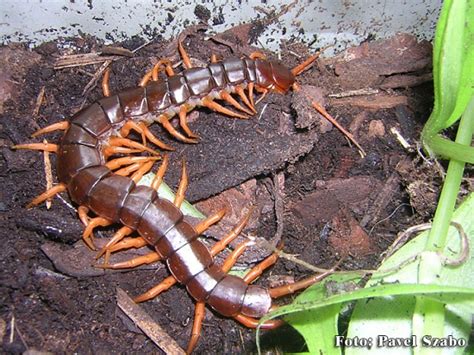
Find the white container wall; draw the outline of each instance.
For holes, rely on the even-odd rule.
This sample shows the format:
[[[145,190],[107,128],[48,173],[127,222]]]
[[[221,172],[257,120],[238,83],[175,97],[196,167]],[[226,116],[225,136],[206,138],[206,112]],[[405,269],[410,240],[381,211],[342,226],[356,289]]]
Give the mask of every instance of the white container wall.
[[[199,23],[203,18],[210,26],[211,31],[220,32],[239,24],[262,20],[262,30],[255,45],[278,51],[281,39],[296,39],[319,47],[329,44],[336,44],[339,49],[350,43],[359,43],[370,36],[381,38],[388,37],[398,32],[407,32],[429,40],[433,37],[435,25],[442,0],[298,0],[293,1],[241,0],[237,1],[221,0],[204,0],[200,1],[180,0],[171,1],[105,0],[101,1],[95,0],[2,0],[0,4],[0,38],[3,43],[25,41],[35,45],[60,37],[75,36],[82,33],[94,35],[110,43],[137,35],[147,39],[160,35],[169,38],[176,35],[190,25]]]

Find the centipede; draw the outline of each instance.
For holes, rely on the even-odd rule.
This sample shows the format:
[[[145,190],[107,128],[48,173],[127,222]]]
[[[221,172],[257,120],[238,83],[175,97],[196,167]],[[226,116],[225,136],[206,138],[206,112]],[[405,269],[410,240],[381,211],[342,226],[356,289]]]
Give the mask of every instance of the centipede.
[[[259,320],[275,308],[273,299],[304,289],[321,279],[321,275],[311,276],[289,285],[272,288],[252,284],[264,271],[276,262],[277,254],[273,253],[255,266],[242,278],[227,273],[252,241],[246,241],[237,246],[220,266],[214,257],[225,249],[240,233],[248,221],[250,213],[245,214],[242,219],[230,232],[211,247],[207,247],[199,238],[209,227],[223,218],[225,211],[219,211],[193,226],[184,219],[180,210],[188,183],[186,167],[183,162],[181,179],[173,202],[163,199],[157,193],[168,165],[168,156],[149,147],[148,141],[163,151],[174,149],[155,136],[149,129],[150,124],[159,123],[175,139],[187,144],[198,144],[198,136],[188,127],[187,114],[196,108],[203,107],[237,119],[246,119],[257,114],[257,105],[270,91],[284,94],[291,90],[299,90],[295,78],[316,60],[319,53],[314,54],[293,69],[289,69],[277,61],[269,60],[258,51],[243,57],[233,57],[218,61],[214,54],[206,67],[194,67],[181,41],[177,43],[182,60],[183,70],[177,74],[168,59],[160,59],[135,87],[112,95],[109,86],[109,72],[105,73],[102,84],[104,97],[73,115],[70,120],[58,122],[35,132],[32,137],[57,131],[65,132],[58,143],[29,143],[14,145],[12,149],[29,149],[57,153],[56,166],[58,184],[33,199],[28,207],[36,206],[62,192],[66,192],[77,207],[79,217],[85,226],[83,239],[90,249],[97,250],[94,242],[93,231],[95,227],[115,224],[122,225],[104,247],[98,251],[97,259],[104,256],[103,268],[125,268],[158,261],[165,262],[171,275],[149,291],[135,298],[135,302],[142,302],[153,298],[177,283],[181,284],[195,301],[194,321],[186,353],[191,353],[196,346],[200,336],[206,305],[222,316],[232,318],[251,329],[259,326]],[[126,262],[112,264],[108,261],[111,253],[119,250],[149,245],[154,252]],[[161,159],[161,164],[150,186],[138,185],[139,180]],[[262,329],[272,329],[281,325],[283,320],[273,319],[260,324]],[[128,138],[132,131],[141,135],[141,142]],[[176,117],[180,121],[177,129],[169,122]],[[140,237],[128,238],[135,231]],[[166,78],[159,75],[163,70]]]

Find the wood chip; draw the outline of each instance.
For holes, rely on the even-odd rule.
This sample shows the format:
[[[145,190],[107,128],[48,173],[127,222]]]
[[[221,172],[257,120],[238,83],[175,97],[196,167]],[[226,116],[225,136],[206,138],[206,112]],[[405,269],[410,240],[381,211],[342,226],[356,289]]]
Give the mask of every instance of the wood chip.
[[[44,100],[45,92],[45,86],[42,86],[38,95],[37,98],[34,111],[33,112],[33,116],[38,116],[41,106]]]
[[[127,295],[125,291],[120,288],[117,288],[117,303],[120,309],[164,352],[168,354],[185,354],[185,351],[145,312]]]
[[[108,61],[112,61],[120,59],[122,57],[117,55],[109,56],[104,56],[99,53],[86,53],[88,54],[83,54],[69,55],[58,58],[55,63],[53,67],[56,70],[65,68],[82,66],[94,64],[99,64]]]
[[[53,180],[51,164],[50,158],[50,154],[46,149],[43,153],[45,172],[46,186],[46,190],[50,190],[53,186]],[[51,198],[47,200],[46,201],[46,205],[47,209],[51,209],[51,202],[52,198]],[[45,140],[44,138],[43,143],[47,144],[47,142],[46,138]]]

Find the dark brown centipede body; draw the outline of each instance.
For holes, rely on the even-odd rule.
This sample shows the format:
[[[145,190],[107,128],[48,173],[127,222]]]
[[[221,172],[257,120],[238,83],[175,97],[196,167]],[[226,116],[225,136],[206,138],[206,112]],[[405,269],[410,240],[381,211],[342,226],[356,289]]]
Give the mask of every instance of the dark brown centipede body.
[[[153,188],[142,186],[137,186],[131,178],[115,174],[105,166],[106,160],[103,151],[109,138],[116,135],[125,122],[131,120],[148,124],[161,115],[165,115],[169,118],[178,113],[181,105],[186,104],[190,109],[201,104],[204,98],[213,99],[218,97],[221,91],[232,92],[237,85],[245,87],[252,82],[262,88],[287,91],[294,82],[294,76],[290,70],[277,63],[259,59],[232,58],[200,68],[191,68],[161,81],[154,81],[143,87],[134,88],[100,100],[74,115],[67,130],[58,147],[57,170],[60,182],[65,184],[72,200],[82,206],[86,206],[99,216],[135,229],[162,256],[176,280],[183,284],[194,299],[205,302],[222,315],[231,317],[240,314],[251,317],[261,317],[268,312],[272,304],[269,292],[263,287],[247,284],[240,278],[226,274],[215,264],[207,247],[197,239],[198,235],[194,228],[183,220],[183,215],[175,205],[159,197]]]

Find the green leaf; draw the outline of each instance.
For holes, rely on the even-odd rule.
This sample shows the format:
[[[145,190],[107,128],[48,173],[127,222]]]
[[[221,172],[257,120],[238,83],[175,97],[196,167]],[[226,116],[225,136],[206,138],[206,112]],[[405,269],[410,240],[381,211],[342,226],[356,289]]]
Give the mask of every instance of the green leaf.
[[[191,216],[200,219],[204,219],[207,217],[202,213],[195,207],[186,200],[182,204],[180,208],[184,215]],[[167,200],[173,202],[175,197],[175,194],[171,188],[163,181],[160,185],[158,191],[158,195],[162,198]],[[148,173],[139,181],[138,185],[150,186],[155,176],[155,173]]]
[[[380,333],[393,337],[409,337],[413,334],[418,334],[418,339],[422,336],[428,334],[434,336],[437,332],[442,336],[451,334],[456,337],[468,338],[470,330],[472,313],[474,309],[474,300],[471,296],[452,293],[441,293],[435,299],[429,296],[418,302],[418,307],[425,310],[426,314],[431,314],[428,320],[422,315],[415,316],[417,302],[414,296],[405,296],[379,298],[364,302],[358,302],[354,310],[348,330],[348,337],[373,337]],[[439,254],[425,251],[429,231],[425,231],[408,243],[391,257],[384,262],[377,273],[367,282],[367,287],[375,286],[384,283],[420,283],[418,269],[421,262],[415,257],[422,255],[427,265],[433,268],[438,268]],[[474,260],[471,256],[464,264],[456,268],[450,267],[442,267],[436,277],[431,283],[435,283],[442,287],[463,287],[474,289]],[[474,208],[474,194],[471,194],[457,210],[453,217],[453,221],[460,223],[467,235],[471,237],[471,245],[474,241],[474,220],[471,215]],[[458,258],[461,248],[461,244],[458,232],[455,228],[450,228],[443,256],[453,259]],[[396,272],[387,275],[382,271],[395,268],[399,265],[403,264],[408,260],[414,260]],[[412,348],[397,348],[392,351],[398,354],[412,354]],[[441,307],[444,320],[440,322],[438,310],[439,305],[446,305]],[[361,349],[352,349],[346,354],[359,354]],[[463,348],[451,349],[461,354]],[[384,349],[384,353],[390,353],[390,349]],[[422,334],[417,331],[421,329],[426,333]]]

